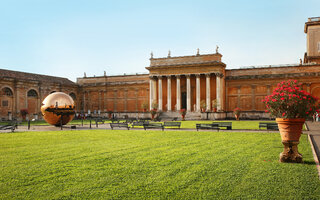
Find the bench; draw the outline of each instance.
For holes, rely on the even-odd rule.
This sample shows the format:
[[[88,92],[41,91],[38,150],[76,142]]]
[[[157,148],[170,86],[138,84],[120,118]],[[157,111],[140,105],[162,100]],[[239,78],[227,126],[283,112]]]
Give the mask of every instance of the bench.
[[[133,122],[131,126],[131,128],[135,128],[135,126],[144,126],[144,124],[148,124],[150,122],[146,121],[139,121],[137,122]]]
[[[111,119],[112,123],[119,123],[120,120],[116,118],[113,118]]]
[[[110,123],[110,126],[112,130],[115,128],[127,128],[125,129],[129,130],[129,127],[127,123]]]
[[[277,123],[273,124],[267,124],[267,130],[279,130],[278,125]]]
[[[104,124],[104,120],[101,118],[96,118],[94,119],[95,121],[96,127],[98,127],[99,122],[103,124]]]
[[[144,125],[143,123],[144,130],[149,129],[160,129],[164,130],[164,127],[162,123],[145,123]]]
[[[176,127],[180,129],[181,123],[182,122],[178,122],[168,121],[169,122],[164,122],[164,125],[162,125],[166,128],[167,127],[172,127],[170,128],[175,127]]]
[[[196,124],[196,128],[198,132],[199,129],[205,129],[218,130],[219,132],[220,129],[218,125],[219,124]]]
[[[267,128],[268,124],[271,125],[276,125],[277,127],[277,123],[273,122],[259,122],[259,129],[263,128]]]
[[[224,127],[228,130],[232,130],[232,122],[214,122],[211,124],[217,124],[219,128]]]
[[[11,123],[4,125],[0,125],[0,130],[11,130],[11,132],[14,132],[15,128],[16,130],[17,125],[14,121],[13,123]]]

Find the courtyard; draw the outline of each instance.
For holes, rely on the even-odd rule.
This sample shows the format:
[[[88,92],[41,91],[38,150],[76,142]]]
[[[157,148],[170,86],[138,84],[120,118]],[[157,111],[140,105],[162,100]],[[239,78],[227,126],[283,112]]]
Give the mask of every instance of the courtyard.
[[[1,168],[0,177],[0,199],[136,199],[285,199],[320,199],[320,185],[315,163],[307,136],[303,134],[300,140],[299,151],[303,154],[304,164],[297,164],[279,163],[279,154],[283,149],[278,132],[256,131],[196,131],[170,130],[160,131],[96,129],[92,130],[35,131],[8,133],[0,133]]]

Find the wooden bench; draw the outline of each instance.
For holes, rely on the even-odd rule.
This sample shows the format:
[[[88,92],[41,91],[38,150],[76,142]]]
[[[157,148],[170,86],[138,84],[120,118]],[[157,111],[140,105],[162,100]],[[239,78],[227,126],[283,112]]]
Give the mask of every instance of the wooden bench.
[[[146,124],[150,123],[147,121],[146,121],[136,121],[138,122],[133,122],[133,125],[132,123],[131,128],[135,128],[135,126],[138,126],[143,127],[145,123]]]
[[[129,130],[129,127],[127,123],[110,123],[110,126],[113,131],[113,128],[127,128],[125,129]]]
[[[232,122],[214,122],[211,124],[217,124],[219,128],[224,127],[228,130],[232,130]]]
[[[277,123],[273,122],[259,122],[259,129],[263,128],[267,128],[268,124],[271,125],[276,125],[277,127]]]
[[[176,127],[180,129],[181,123],[182,122],[178,122],[168,121],[163,123],[165,124],[163,125],[166,129],[166,127],[172,127],[170,128],[175,127]]]
[[[164,130],[164,127],[162,123],[149,123],[147,124],[146,122],[144,125],[143,123],[144,130],[149,129],[160,129]]]
[[[220,129],[218,125],[219,124],[196,124],[196,128],[198,132],[199,129],[205,129],[218,130],[219,132]]]

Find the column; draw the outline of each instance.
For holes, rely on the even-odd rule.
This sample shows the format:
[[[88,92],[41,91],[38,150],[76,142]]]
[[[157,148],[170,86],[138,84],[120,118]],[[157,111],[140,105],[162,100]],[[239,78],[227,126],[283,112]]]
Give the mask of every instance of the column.
[[[237,107],[241,108],[240,107],[240,105],[241,101],[240,103],[241,93],[241,87],[239,84],[237,87]]]
[[[103,92],[99,91],[98,92],[98,110],[101,110],[101,98],[102,94],[101,93]]]
[[[114,96],[113,100],[114,108],[114,112],[118,111],[117,110],[117,94],[118,90],[114,89]]]
[[[199,112],[200,112],[200,74],[196,74],[196,111]]]
[[[153,88],[153,82],[151,77],[149,77],[149,109],[152,110],[153,95],[153,90],[152,92]]]
[[[306,83],[307,87],[307,92],[310,93],[311,93],[310,90],[311,83]]]
[[[83,112],[86,112],[86,101],[85,97],[86,91],[84,91],[83,94]]]
[[[128,101],[128,89],[125,89],[124,92],[124,111],[127,112],[128,111],[127,107]]]
[[[190,79],[190,75],[186,75],[187,79],[187,111],[190,112],[191,110],[191,86]]]
[[[255,93],[256,85],[251,85],[252,91],[252,108],[250,109],[255,110],[256,110],[255,95]]]
[[[210,89],[210,74],[206,74],[206,99],[207,111],[210,111],[211,109],[211,104]]]
[[[167,110],[169,111],[173,110],[170,108],[172,107],[171,102],[171,76],[167,76]]]
[[[181,95],[180,80],[180,75],[176,75],[176,109],[178,112],[181,108]]]
[[[15,88],[14,95],[15,99],[14,97],[15,101],[15,110],[13,114],[16,118],[17,117],[19,113],[20,109],[20,105],[18,104],[20,104],[19,97],[19,88],[21,87],[19,87],[17,82],[15,82]]]
[[[158,110],[161,111],[162,109],[162,97],[163,99],[162,90],[162,78],[160,75],[158,78],[158,95],[159,93],[158,102],[158,107],[159,105]]]
[[[220,85],[221,81],[221,76],[220,78],[221,74],[220,73],[216,73],[216,92],[217,106],[217,110],[220,111],[221,109],[221,94],[220,89],[221,91],[221,83]]]
[[[138,112],[139,111],[138,98],[138,88],[136,88],[135,91],[135,111]],[[141,106],[141,105],[140,104],[140,106]]]
[[[156,98],[155,91],[156,93],[155,88],[155,81],[153,77],[150,77],[149,85],[150,89],[149,88],[150,96],[150,104],[149,106],[151,111],[152,109],[152,104],[155,100]]]

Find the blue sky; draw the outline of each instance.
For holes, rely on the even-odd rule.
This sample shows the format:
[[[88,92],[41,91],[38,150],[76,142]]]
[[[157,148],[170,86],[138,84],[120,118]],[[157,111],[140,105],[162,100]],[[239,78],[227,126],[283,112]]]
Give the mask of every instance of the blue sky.
[[[155,57],[166,57],[170,48],[172,56],[194,55],[198,47],[203,54],[214,53],[217,44],[228,68],[238,68],[243,66],[298,63],[306,49],[306,37],[303,31],[304,25],[308,18],[319,16],[320,0],[228,0],[224,1],[208,0],[159,1],[89,0],[0,0],[0,68],[55,76],[66,77],[73,81],[78,77],[83,77],[84,72],[89,76],[102,76],[104,71],[109,75],[128,73],[147,72],[145,67],[149,65],[150,52],[153,51]]]

